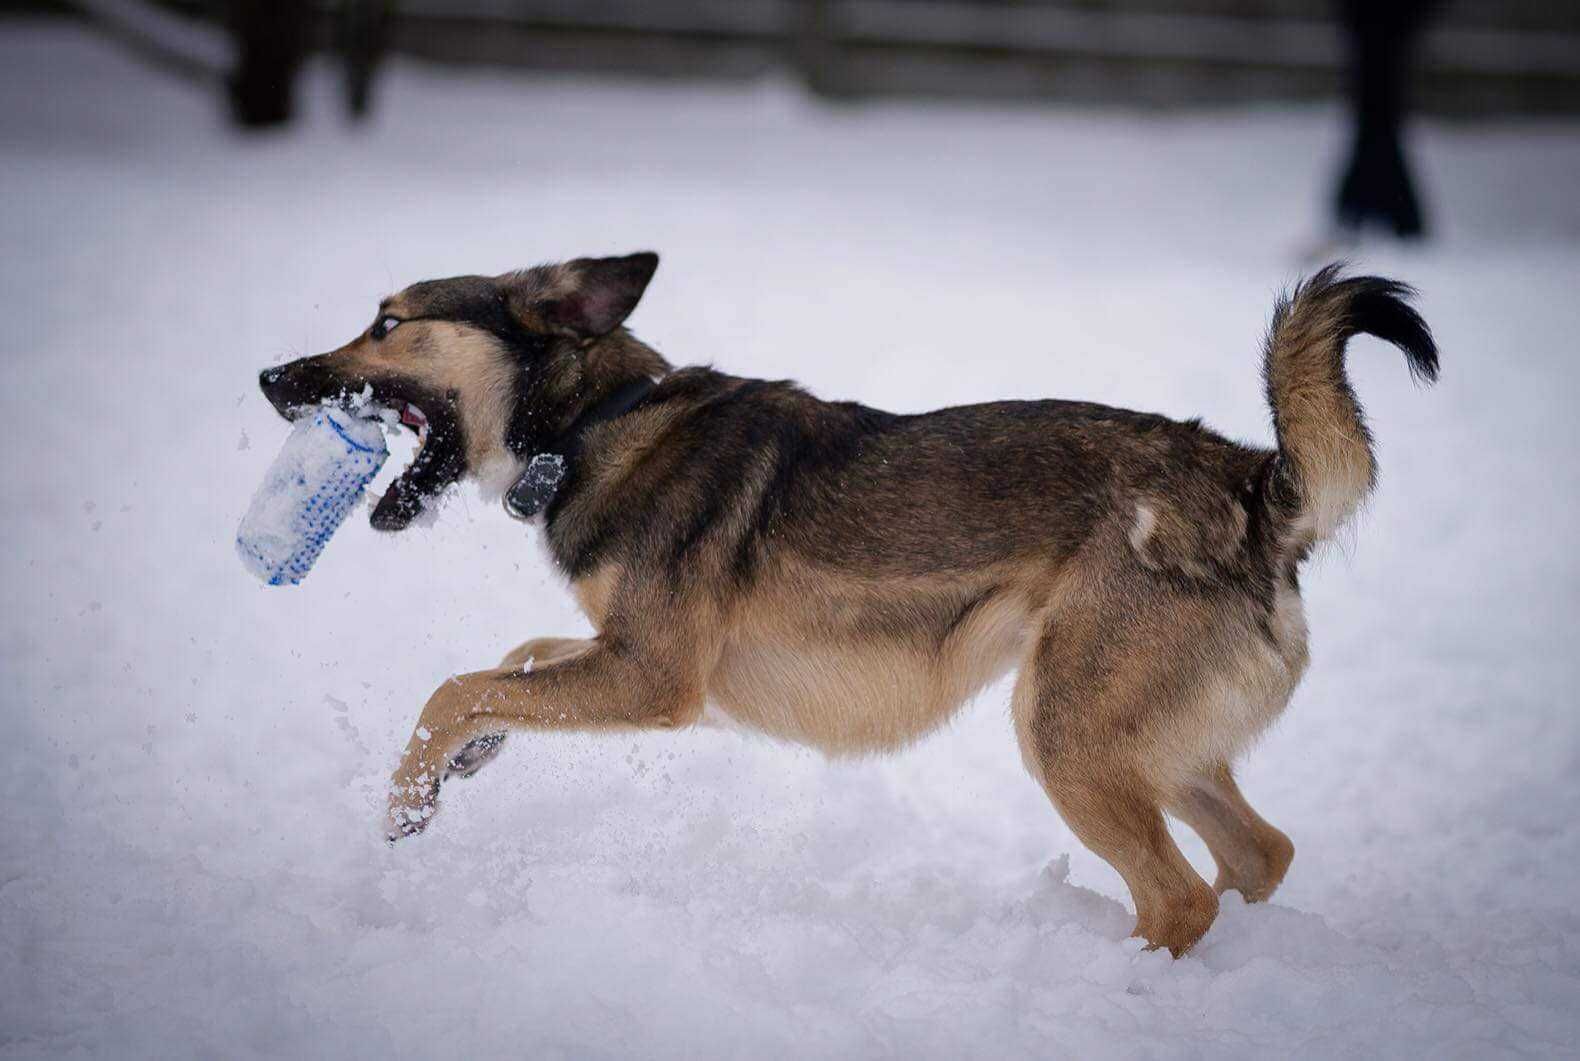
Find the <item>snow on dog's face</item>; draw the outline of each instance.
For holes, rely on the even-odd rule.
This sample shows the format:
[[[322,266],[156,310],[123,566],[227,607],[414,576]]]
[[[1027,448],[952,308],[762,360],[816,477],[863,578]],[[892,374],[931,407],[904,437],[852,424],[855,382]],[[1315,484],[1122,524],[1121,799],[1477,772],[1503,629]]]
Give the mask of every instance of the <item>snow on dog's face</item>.
[[[588,381],[609,372],[615,363],[655,375],[664,369],[663,361],[619,327],[635,306],[658,264],[656,254],[642,253],[619,258],[581,259],[493,277],[467,276],[418,283],[381,302],[373,322],[363,333],[339,349],[265,370],[259,375],[262,391],[284,418],[293,419],[323,402],[375,411],[416,431],[420,440],[416,455],[373,510],[371,524],[381,530],[404,530],[431,499],[461,477],[472,476],[499,490],[509,486],[529,456],[568,426],[583,406]]]

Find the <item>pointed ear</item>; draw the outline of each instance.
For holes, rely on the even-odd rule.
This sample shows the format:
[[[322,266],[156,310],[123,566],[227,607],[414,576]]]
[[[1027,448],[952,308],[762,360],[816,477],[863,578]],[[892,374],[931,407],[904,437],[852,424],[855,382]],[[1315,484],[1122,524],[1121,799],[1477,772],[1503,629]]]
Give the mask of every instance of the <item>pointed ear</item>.
[[[619,326],[635,308],[658,266],[658,255],[651,252],[641,252],[622,257],[574,259],[561,266],[563,285],[534,308],[547,325],[583,338],[601,337]]]

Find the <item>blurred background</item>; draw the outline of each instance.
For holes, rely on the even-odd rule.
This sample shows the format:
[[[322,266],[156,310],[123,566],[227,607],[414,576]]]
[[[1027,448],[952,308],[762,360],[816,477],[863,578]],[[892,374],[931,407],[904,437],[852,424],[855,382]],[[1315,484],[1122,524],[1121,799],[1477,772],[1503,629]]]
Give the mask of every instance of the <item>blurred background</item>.
[[[347,106],[356,114],[369,107],[379,63],[397,53],[453,64],[485,64],[539,71],[740,82],[783,71],[820,96],[850,100],[879,97],[974,98],[1129,104],[1153,107],[1321,99],[1341,94],[1349,61],[1345,37],[1350,11],[1418,8],[1427,23],[1411,91],[1422,111],[1468,118],[1580,111],[1580,5],[1552,0],[1441,0],[1436,4],[1389,0],[1357,5],[1339,0],[339,0],[40,0],[6,7],[84,16],[179,74],[229,80],[239,94],[238,118],[251,124],[288,119],[294,77],[304,54],[329,53],[345,64]],[[218,45],[182,47],[188,28],[224,31],[234,44],[227,55]]]
[[[1580,1041],[1580,710],[1579,706],[1580,534],[1580,4],[1555,0],[847,0],[491,0],[147,2],[0,3],[0,416],[8,445],[0,491],[0,1056],[970,1057],[1573,1056]],[[1378,441],[1381,485],[1350,537],[1302,569],[1314,661],[1288,712],[1239,769],[1249,799],[1296,842],[1294,868],[1271,904],[1225,903],[1220,920],[1186,960],[1139,952],[1123,882],[1069,833],[1020,761],[1000,681],[936,736],[883,761],[838,762],[729,731],[511,739],[494,766],[448,789],[434,828],[391,850],[380,837],[386,781],[423,700],[449,674],[486,667],[525,638],[590,632],[535,536],[469,488],[453,490],[434,524],[387,536],[354,512],[300,587],[260,587],[234,556],[235,525],[287,430],[255,386],[261,367],[336,347],[369,325],[379,298],[416,280],[649,248],[664,259],[630,326],[669,358],[904,412],[1003,398],[1078,398],[1192,418],[1254,444],[1272,441],[1257,358],[1277,293],[1329,255],[1414,284],[1443,352],[1442,382],[1417,390],[1395,350],[1360,338],[1348,363]],[[1210,877],[1206,849],[1183,830],[1181,848]],[[385,479],[411,455],[403,435]]]
[[[1405,136],[1410,111],[1482,122],[1580,112],[1580,5],[1541,0],[643,0],[31,0],[7,8],[81,18],[142,60],[224,98],[236,124],[260,130],[288,124],[297,108],[298,82],[309,57],[323,56],[336,70],[346,115],[361,121],[377,106],[379,70],[394,55],[454,66],[486,66],[549,74],[742,84],[773,77],[791,80],[816,98],[853,103],[874,99],[981,100],[1176,108],[1344,99],[1350,122],[1348,156],[1335,174],[1324,221],[1304,249],[1313,259],[1343,246],[1367,229],[1410,240],[1430,233],[1429,211],[1417,186]]]

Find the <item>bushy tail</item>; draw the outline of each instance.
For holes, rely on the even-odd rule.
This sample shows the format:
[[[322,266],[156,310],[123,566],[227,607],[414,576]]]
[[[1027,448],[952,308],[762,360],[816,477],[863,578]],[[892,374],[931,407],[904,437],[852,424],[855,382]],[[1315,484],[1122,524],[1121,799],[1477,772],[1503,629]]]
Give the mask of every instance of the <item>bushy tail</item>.
[[[1376,474],[1370,435],[1345,370],[1345,346],[1350,337],[1365,332],[1393,344],[1405,353],[1411,373],[1418,380],[1435,381],[1438,373],[1437,349],[1426,324],[1406,300],[1415,294],[1408,285],[1371,276],[1340,279],[1342,265],[1333,263],[1307,279],[1277,303],[1266,342],[1263,372],[1279,450],[1266,490],[1268,503],[1288,517],[1294,545],[1309,546],[1331,536],[1355,511],[1373,486]]]

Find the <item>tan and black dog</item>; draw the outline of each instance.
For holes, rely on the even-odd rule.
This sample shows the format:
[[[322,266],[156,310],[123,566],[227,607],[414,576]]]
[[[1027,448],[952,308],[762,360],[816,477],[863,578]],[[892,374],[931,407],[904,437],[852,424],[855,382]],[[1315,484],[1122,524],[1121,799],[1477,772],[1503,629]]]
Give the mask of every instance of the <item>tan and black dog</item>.
[[[1025,762],[1079,838],[1123,874],[1146,941],[1180,955],[1207,931],[1226,888],[1258,901],[1274,892],[1294,854],[1289,838],[1257,815],[1235,785],[1230,763],[1282,711],[1308,662],[1297,567],[1356,510],[1375,480],[1369,435],[1343,367],[1346,340],[1363,331],[1400,346],[1417,377],[1436,378],[1437,350],[1402,284],[1323,269],[1278,304],[1266,342],[1264,368],[1278,448],[1240,446],[1195,423],[1075,401],[1006,401],[906,416],[813,397],[793,384],[672,366],[622,327],[658,266],[655,254],[638,254],[415,284],[381,304],[372,327],[338,350],[264,371],[262,389],[283,415],[366,391],[422,433],[418,454],[371,513],[375,528],[401,530],[451,482],[468,475],[518,483],[507,499],[519,515],[541,514],[547,544],[598,636],[527,641],[495,668],[446,679],[426,703],[392,784],[390,836],[410,834],[430,822],[442,779],[481,767],[507,730],[688,726],[710,705],[746,726],[840,756],[895,750],[933,730],[984,684],[1018,667],[1012,713]],[[1163,815],[1174,815],[1202,835],[1219,867],[1215,888],[1196,875],[1171,838]]]

